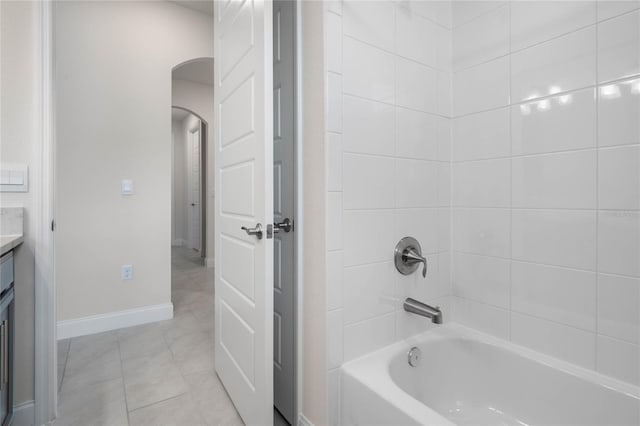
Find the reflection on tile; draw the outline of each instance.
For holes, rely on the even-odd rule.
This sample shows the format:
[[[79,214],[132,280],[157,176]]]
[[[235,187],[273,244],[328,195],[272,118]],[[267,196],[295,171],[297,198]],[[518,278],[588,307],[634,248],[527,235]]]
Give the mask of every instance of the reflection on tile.
[[[596,58],[596,28],[590,27],[532,47],[523,51],[515,53],[511,56],[511,102],[523,101],[588,86],[595,83],[596,72],[595,68]]]
[[[517,155],[553,152],[596,147],[597,126],[596,113],[596,94],[594,89],[583,90],[556,96],[511,107],[511,124],[513,149],[512,154]]]

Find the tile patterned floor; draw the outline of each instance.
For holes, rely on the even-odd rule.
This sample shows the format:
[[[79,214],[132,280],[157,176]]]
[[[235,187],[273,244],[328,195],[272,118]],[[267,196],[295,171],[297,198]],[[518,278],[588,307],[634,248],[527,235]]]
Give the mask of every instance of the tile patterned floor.
[[[62,341],[58,344],[59,398],[59,415],[55,425],[93,426],[98,425],[162,426],[239,425],[243,424],[214,371],[214,351],[213,270],[204,268],[196,252],[174,247],[172,254],[172,299],[176,316],[171,320]]]

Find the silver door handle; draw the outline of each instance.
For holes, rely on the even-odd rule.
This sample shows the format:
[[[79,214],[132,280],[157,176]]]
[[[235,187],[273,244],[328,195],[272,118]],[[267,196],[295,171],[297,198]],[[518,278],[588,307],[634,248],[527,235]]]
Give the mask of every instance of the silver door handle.
[[[285,218],[283,221],[278,223],[274,223],[273,228],[274,233],[278,233],[281,229],[282,230],[287,233],[291,231],[293,226],[292,222],[289,218]]]
[[[246,235],[252,235],[256,236],[259,240],[262,239],[263,235],[262,226],[259,222],[254,228],[248,228],[244,226],[240,228],[243,230],[248,234]]]

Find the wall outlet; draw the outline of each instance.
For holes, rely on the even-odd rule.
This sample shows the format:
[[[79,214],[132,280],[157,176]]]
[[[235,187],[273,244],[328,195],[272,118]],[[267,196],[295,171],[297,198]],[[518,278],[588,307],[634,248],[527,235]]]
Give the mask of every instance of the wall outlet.
[[[121,279],[124,280],[131,280],[133,276],[133,266],[131,265],[122,265],[121,270]]]

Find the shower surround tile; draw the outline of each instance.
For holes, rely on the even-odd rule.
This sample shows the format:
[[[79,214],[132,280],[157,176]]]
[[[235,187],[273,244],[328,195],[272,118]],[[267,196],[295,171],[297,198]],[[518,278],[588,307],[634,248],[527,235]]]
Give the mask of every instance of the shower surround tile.
[[[453,9],[454,65],[470,66],[454,73],[453,80],[452,200],[453,287],[456,321],[636,385],[639,381],[640,254],[640,56],[638,32],[640,1],[515,1],[506,6],[479,2],[475,5],[455,2]],[[487,57],[500,48],[500,7],[509,8],[510,50],[494,61]],[[476,50],[468,48],[489,38],[495,40],[491,48]],[[509,164],[509,172],[499,178],[499,160]],[[479,30],[493,20],[496,25],[491,31]],[[507,197],[497,197],[503,187],[511,188]],[[480,58],[489,62],[471,65]]]

